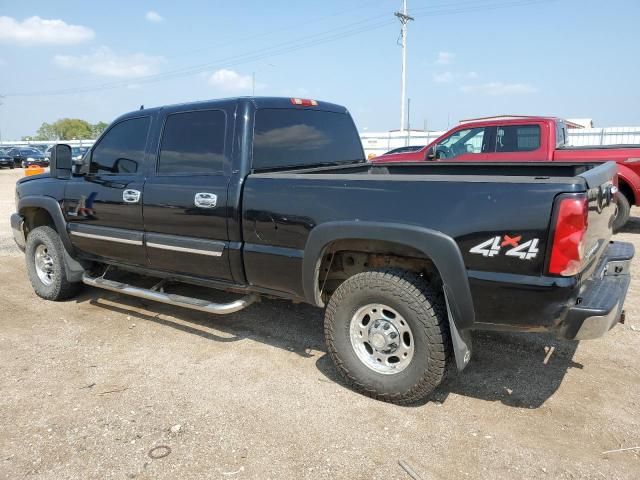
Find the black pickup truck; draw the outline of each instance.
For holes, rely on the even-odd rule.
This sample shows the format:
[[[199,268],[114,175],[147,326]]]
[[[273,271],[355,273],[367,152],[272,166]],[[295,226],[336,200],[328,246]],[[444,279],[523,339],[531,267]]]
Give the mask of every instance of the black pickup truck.
[[[218,314],[237,312],[265,294],[326,307],[325,332],[328,351],[339,371],[353,388],[373,397],[406,405],[425,398],[441,382],[451,364],[462,370],[471,358],[471,330],[480,329],[554,333],[565,339],[599,338],[619,321],[630,278],[629,265],[634,252],[631,244],[610,241],[616,189],[615,163],[436,163],[377,165],[367,164],[353,120],[344,107],[314,100],[271,98],[237,98],[138,110],[122,116],[110,125],[78,166],[72,164],[69,146],[59,145],[53,150],[50,173],[21,179],[16,186],[16,213],[10,218],[16,242],[25,251],[28,276],[37,294],[48,300],[72,298],[81,284]],[[175,293],[176,283],[210,287],[239,293],[237,300],[222,304]]]

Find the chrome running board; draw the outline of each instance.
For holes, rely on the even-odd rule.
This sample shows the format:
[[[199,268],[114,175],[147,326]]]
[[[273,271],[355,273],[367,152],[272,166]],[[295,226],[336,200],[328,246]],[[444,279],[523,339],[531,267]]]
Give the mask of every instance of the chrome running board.
[[[87,285],[127,295],[168,304],[219,315],[229,314],[242,310],[258,300],[258,296],[254,294],[250,294],[232,302],[223,304],[212,303],[207,300],[166,293],[160,291],[136,287],[128,284],[106,279],[102,277],[92,277],[84,273],[82,279],[83,283]]]

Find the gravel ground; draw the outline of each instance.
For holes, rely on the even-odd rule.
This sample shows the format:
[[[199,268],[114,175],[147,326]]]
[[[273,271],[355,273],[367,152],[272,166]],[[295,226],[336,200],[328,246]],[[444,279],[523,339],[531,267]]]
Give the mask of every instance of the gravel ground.
[[[640,403],[640,284],[635,276],[626,302],[627,320],[599,340],[577,343],[539,335],[477,334],[474,338],[474,358],[465,372],[442,387],[432,401],[418,407],[400,407],[368,399],[349,390],[339,380],[323,345],[321,310],[269,299],[231,316],[217,317],[87,288],[76,300],[60,303],[45,302],[35,296],[25,275],[24,259],[11,240],[7,217],[13,210],[13,183],[23,172],[0,169],[0,309],[0,478],[28,478],[305,479],[411,479],[398,463],[404,460],[423,479],[541,479],[636,479],[640,477],[640,449],[603,454],[608,450],[640,446],[640,423],[637,414]],[[640,252],[640,217],[618,238],[634,242]],[[555,348],[547,364],[542,363],[550,346]],[[633,270],[640,273],[639,259],[634,261]]]

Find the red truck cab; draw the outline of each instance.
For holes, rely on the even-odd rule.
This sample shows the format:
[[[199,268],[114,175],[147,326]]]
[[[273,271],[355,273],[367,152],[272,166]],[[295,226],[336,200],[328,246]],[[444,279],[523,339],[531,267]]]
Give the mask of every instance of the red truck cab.
[[[627,222],[630,212],[630,205],[640,205],[640,145],[613,145],[572,147],[566,145],[567,125],[564,120],[553,117],[521,116],[506,116],[468,121],[464,121],[421,149],[413,152],[387,154],[371,159],[374,163],[434,161],[441,160],[507,162],[533,161],[590,162],[616,161],[618,165],[619,211],[616,221],[616,230]]]

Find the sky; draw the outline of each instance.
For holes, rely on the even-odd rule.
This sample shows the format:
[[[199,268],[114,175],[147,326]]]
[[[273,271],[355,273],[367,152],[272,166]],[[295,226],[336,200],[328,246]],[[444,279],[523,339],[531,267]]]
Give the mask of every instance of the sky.
[[[255,76],[255,95],[314,98],[346,105],[361,131],[378,132],[400,128],[400,48],[397,43],[401,25],[392,13],[400,8],[400,0],[247,1],[122,1],[94,2],[78,1],[0,0],[0,130],[3,141],[34,134],[41,124],[66,117],[109,122],[121,114],[140,107],[252,94]],[[553,115],[568,118],[593,118],[596,126],[640,126],[640,73],[638,25],[640,20],[640,0],[408,0],[408,12],[416,19],[409,23],[407,41],[407,97],[411,99],[410,127],[443,130],[464,118],[501,114]]]

